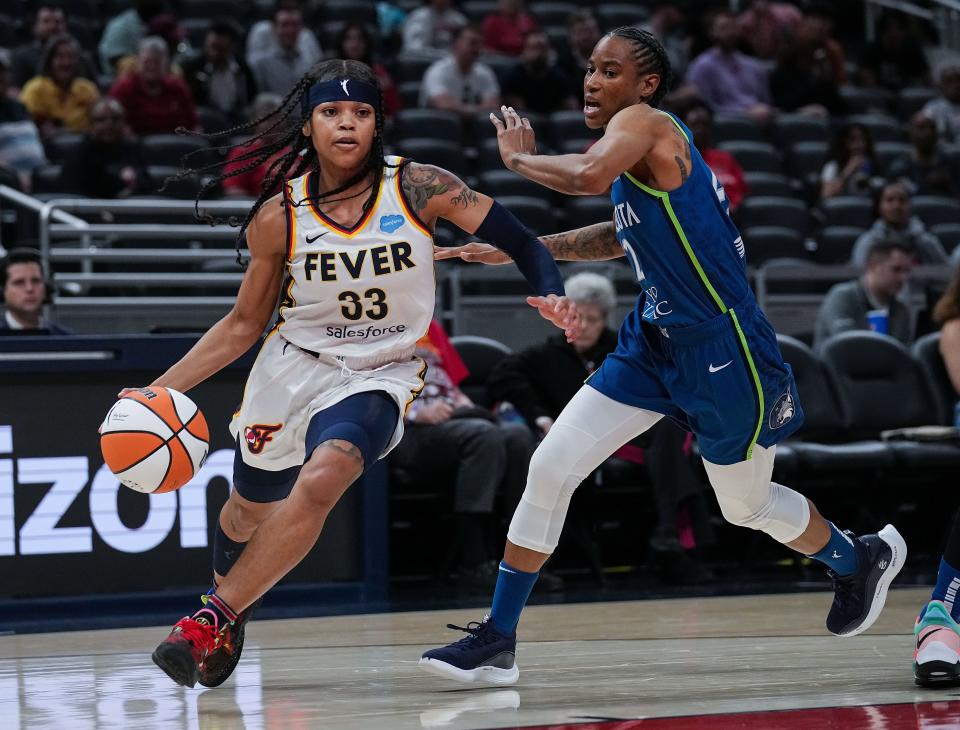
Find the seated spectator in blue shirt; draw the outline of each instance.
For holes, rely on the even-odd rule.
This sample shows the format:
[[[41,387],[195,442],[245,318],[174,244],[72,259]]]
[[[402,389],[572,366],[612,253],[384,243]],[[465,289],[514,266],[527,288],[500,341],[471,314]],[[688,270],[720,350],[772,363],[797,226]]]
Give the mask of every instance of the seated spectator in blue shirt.
[[[43,269],[42,259],[38,251],[23,248],[10,250],[0,262],[0,282],[2,286],[4,310],[0,323],[0,335],[24,334],[31,335],[67,335],[73,332],[43,317],[43,309],[48,300],[48,292]]]

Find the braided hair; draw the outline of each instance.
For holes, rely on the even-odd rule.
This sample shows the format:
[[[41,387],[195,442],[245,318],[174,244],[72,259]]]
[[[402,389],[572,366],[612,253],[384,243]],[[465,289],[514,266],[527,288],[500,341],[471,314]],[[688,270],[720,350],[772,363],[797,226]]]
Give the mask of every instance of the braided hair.
[[[254,120],[214,133],[189,132],[180,128],[179,133],[196,135],[212,140],[219,140],[250,131],[271,120],[270,126],[240,144],[215,147],[218,151],[242,150],[233,160],[233,169],[224,172],[219,162],[182,170],[170,180],[180,180],[196,174],[216,173],[201,186],[195,201],[195,215],[198,220],[214,225],[226,223],[240,227],[236,239],[237,263],[245,268],[241,248],[248,225],[277,188],[283,189],[288,179],[295,178],[320,167],[320,161],[310,137],[302,134],[302,127],[311,117],[313,110],[302,105],[302,101],[314,83],[336,79],[355,79],[375,87],[379,93],[375,113],[376,134],[367,160],[356,174],[335,189],[296,201],[289,201],[285,193],[280,204],[297,206],[310,202],[326,201],[362,181],[372,173],[373,177],[368,196],[363,205],[364,216],[374,204],[385,164],[383,145],[384,119],[382,93],[377,77],[369,66],[359,61],[334,59],[318,63],[298,81],[276,109]],[[226,179],[247,173],[264,164],[276,155],[265,172],[261,193],[243,220],[231,216],[225,220],[199,210],[200,201]]]
[[[659,104],[672,85],[673,75],[669,58],[664,48],[656,36],[647,31],[630,26],[622,26],[611,31],[606,35],[622,38],[632,43],[638,75],[655,74],[660,75],[660,82],[654,93],[644,101],[652,107],[657,108]]]

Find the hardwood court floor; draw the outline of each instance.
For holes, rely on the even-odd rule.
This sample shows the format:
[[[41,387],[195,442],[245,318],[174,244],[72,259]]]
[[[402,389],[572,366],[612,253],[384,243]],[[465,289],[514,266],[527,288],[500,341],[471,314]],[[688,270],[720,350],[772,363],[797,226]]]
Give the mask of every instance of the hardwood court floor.
[[[480,618],[482,610],[457,610],[251,622],[242,661],[234,677],[218,690],[186,690],[175,686],[149,661],[149,653],[169,627],[0,637],[0,728],[20,730],[79,730],[89,728],[148,728],[212,730],[278,728],[500,728],[558,726],[611,730],[694,727],[727,728],[960,728],[960,688],[931,691],[915,687],[911,673],[913,620],[928,590],[892,590],[885,611],[869,633],[847,640],[826,635],[823,622],[831,597],[824,593],[535,606],[524,613],[519,654],[520,684],[508,689],[466,689],[422,672],[415,666],[421,651],[460,636],[443,626]]]

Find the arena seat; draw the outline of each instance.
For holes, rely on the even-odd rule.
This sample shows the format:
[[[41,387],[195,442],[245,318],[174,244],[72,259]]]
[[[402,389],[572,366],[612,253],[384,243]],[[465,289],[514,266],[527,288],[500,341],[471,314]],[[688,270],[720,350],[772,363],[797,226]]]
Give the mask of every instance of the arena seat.
[[[557,146],[564,141],[574,139],[598,139],[602,134],[602,130],[593,130],[585,125],[583,115],[581,111],[564,110],[551,113],[548,118],[547,122],[550,138]]]
[[[422,163],[436,165],[446,169],[462,177],[469,173],[466,162],[463,157],[461,145],[445,140],[423,139],[404,139],[398,141],[396,148],[399,154]]]
[[[577,196],[566,199],[564,208],[567,218],[567,227],[571,229],[591,225],[596,223],[611,222],[613,215],[612,205],[609,199],[603,196]]]
[[[958,399],[957,393],[951,381],[939,349],[940,339],[940,332],[934,332],[923,336],[913,343],[911,351],[918,362],[929,386],[935,402],[939,416],[937,423],[944,425],[952,425],[954,421],[954,406]]]
[[[377,10],[375,4],[369,0],[325,0],[321,10],[325,22],[335,21],[342,22],[360,22],[373,26],[377,25]]]
[[[912,205],[914,215],[918,216],[928,227],[941,224],[960,224],[960,206],[955,198],[942,196],[918,195],[913,198]]]
[[[603,3],[593,8],[599,25],[603,31],[609,31],[622,26],[636,26],[643,22],[649,15],[648,9],[638,4],[614,3]]]
[[[740,226],[745,229],[760,226],[779,226],[793,229],[804,237],[810,228],[809,215],[806,204],[802,201],[791,198],[784,198],[769,196],[751,196],[744,200],[738,211]]]
[[[198,106],[197,112],[200,119],[201,127],[204,131],[209,133],[223,131],[235,125],[228,116],[219,110],[208,106]]]
[[[208,146],[206,140],[192,136],[172,134],[145,135],[141,140],[141,147],[146,165],[172,166],[183,165],[191,167],[207,164],[212,164],[220,161],[219,154]],[[190,157],[184,161],[184,156],[189,154]]]
[[[796,437],[788,441],[796,462],[796,470],[805,478],[820,472],[874,471],[893,464],[893,453],[881,442],[876,440],[848,441],[845,433],[847,418],[839,399],[835,382],[830,372],[808,346],[793,337],[778,334],[777,338],[783,358],[792,368],[796,382],[801,406],[805,415],[805,421]]]
[[[551,202],[551,191],[547,188],[517,174],[509,170],[502,169],[500,170],[488,170],[480,175],[479,180],[478,191],[498,199],[502,196],[521,196],[538,199],[548,206]]]
[[[909,155],[914,147],[906,142],[877,142],[874,147],[877,160],[881,170],[886,170],[893,161],[905,155]]]
[[[541,26],[565,26],[568,17],[579,9],[578,5],[574,3],[562,2],[534,2],[529,7],[529,11]]]
[[[144,191],[157,195],[181,199],[194,199],[201,186],[200,178],[196,175],[192,175],[179,179],[172,179],[181,171],[179,167],[167,165],[147,165],[147,171],[157,187],[157,191]],[[165,185],[162,194],[158,190]]]
[[[868,229],[874,221],[873,205],[871,200],[867,197],[843,195],[826,198],[820,204],[820,210],[824,213],[826,226],[847,226]]]
[[[714,118],[713,127],[713,137],[716,144],[737,141],[765,141],[766,133],[764,129],[749,117],[741,115],[720,114]]]
[[[407,109],[412,109],[417,107],[419,103],[419,96],[421,84],[420,80],[408,81],[397,84],[397,91],[400,97],[402,108]]]
[[[749,196],[795,197],[799,195],[799,190],[786,175],[778,173],[756,172],[744,172],[744,179],[747,185]]]
[[[828,142],[830,135],[829,123],[826,119],[797,114],[780,114],[774,122],[774,135],[783,146],[788,147],[799,142]]]
[[[935,87],[922,87],[907,87],[900,90],[897,99],[897,108],[898,116],[904,120],[909,120],[916,112],[920,111],[927,102],[937,97],[939,92]]]
[[[950,253],[960,245],[960,223],[940,223],[930,226],[931,232],[938,237],[947,252]]]
[[[858,227],[846,226],[827,226],[822,229],[817,236],[817,248],[815,257],[818,263],[825,264],[845,264],[850,261],[854,245],[857,239],[867,229]]]
[[[747,248],[750,263],[756,265],[775,258],[802,258],[810,256],[804,245],[804,237],[798,230],[782,226],[767,225],[763,226],[755,226],[743,229],[743,239]]]
[[[793,175],[805,181],[811,176],[815,176],[818,180],[828,153],[828,145],[824,142],[798,142],[791,147],[788,154],[788,166]]]
[[[486,406],[490,405],[486,395],[486,382],[494,367],[507,355],[511,354],[510,348],[498,341],[491,338],[468,335],[459,335],[451,338],[451,342],[463,360],[470,373],[460,384],[460,388],[476,403]]]
[[[552,206],[539,197],[519,196],[505,196],[498,198],[499,202],[537,235],[546,235],[557,232],[557,225]]]
[[[883,89],[850,85],[840,87],[839,92],[845,103],[850,114],[860,114],[887,113],[892,107],[895,98],[892,93]]]
[[[70,153],[74,150],[81,144],[85,137],[84,133],[72,132],[61,132],[45,141],[45,149],[48,160],[53,163],[62,163]]]
[[[394,79],[399,84],[411,82],[420,83],[428,67],[436,60],[422,55],[412,54],[401,54],[394,60],[394,66],[395,72]]]
[[[461,145],[463,137],[460,116],[453,112],[445,110],[422,108],[400,110],[393,121],[393,138],[398,141],[413,138],[426,138],[449,141]]]
[[[847,122],[861,124],[868,128],[874,143],[885,142],[907,142],[905,130],[901,121],[894,117],[886,114],[870,113],[872,114],[858,114],[847,117]]]
[[[231,18],[235,21],[243,21],[246,15],[244,7],[245,3],[239,3],[234,0],[180,0],[180,14],[183,19],[203,19],[209,24],[213,18]]]
[[[495,13],[497,4],[496,0],[466,0],[460,4],[460,10],[467,16],[469,20],[480,23],[488,15]]]
[[[54,193],[60,192],[59,183],[61,172],[61,166],[57,164],[46,164],[37,167],[32,171],[31,178],[31,185],[33,194]]]
[[[718,148],[734,156],[744,170],[754,172],[781,173],[783,170],[782,157],[773,145],[765,142],[740,140],[719,143]]]

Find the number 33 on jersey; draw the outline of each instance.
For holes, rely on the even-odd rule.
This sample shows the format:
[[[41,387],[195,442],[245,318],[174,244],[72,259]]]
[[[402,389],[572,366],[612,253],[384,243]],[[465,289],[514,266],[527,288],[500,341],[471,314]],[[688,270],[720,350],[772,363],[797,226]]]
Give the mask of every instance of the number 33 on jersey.
[[[322,351],[330,355],[368,357],[411,349],[426,330],[433,315],[435,286],[432,236],[407,205],[400,187],[400,158],[389,156],[374,205],[355,226],[346,229],[323,214],[315,203],[317,196],[317,173],[310,173],[287,183],[287,274],[281,299],[279,333],[288,341],[307,350]]]

